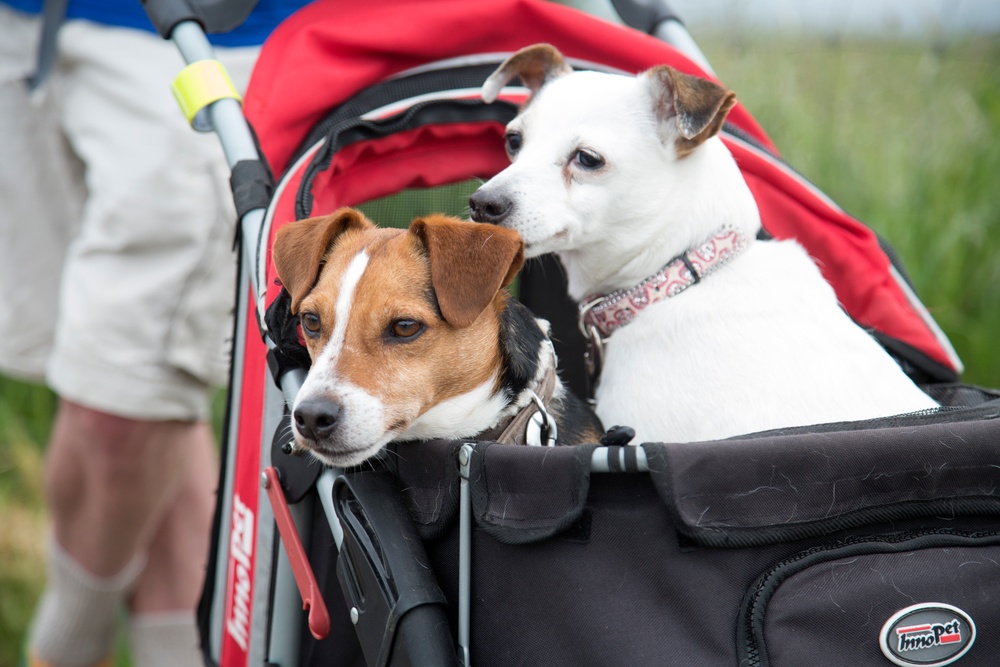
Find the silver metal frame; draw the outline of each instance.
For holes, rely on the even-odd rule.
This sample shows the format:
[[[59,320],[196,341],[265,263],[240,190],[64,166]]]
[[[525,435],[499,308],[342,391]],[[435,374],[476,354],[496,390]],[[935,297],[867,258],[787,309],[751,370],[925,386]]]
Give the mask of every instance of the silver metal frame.
[[[298,663],[299,639],[301,628],[301,603],[287,555],[283,549],[278,551],[273,595],[269,586],[255,586],[252,607],[254,617],[264,614],[272,615],[270,639],[265,646],[264,637],[252,636],[249,649],[250,662],[256,664],[294,665]],[[250,290],[256,295],[262,294],[256,271],[257,253],[262,234],[265,208],[248,211],[241,220],[242,253],[234,359],[242,358],[250,308],[258,309],[257,319],[263,321],[262,299],[246,300]],[[218,136],[230,169],[239,162],[259,160],[260,156],[239,100],[222,98],[204,109],[200,118],[205,131],[214,131]],[[200,25],[192,20],[176,25],[170,36],[187,64],[214,59],[213,49]],[[256,523],[257,555],[256,572],[271,571],[270,557],[272,541],[279,538],[273,528],[273,516],[261,490]],[[211,632],[209,652],[217,662],[221,656],[221,639],[223,635],[226,575],[225,571],[217,573],[210,624]],[[232,493],[235,462],[233,457],[227,461],[221,498],[224,521],[220,525],[219,548],[220,561],[228,551],[229,527],[232,514]],[[262,466],[270,463],[270,436],[281,417],[281,409],[267,411],[260,417],[265,421],[261,445]],[[304,379],[306,373],[290,372],[281,380],[281,399],[291,405]],[[243,369],[237,364],[232,377],[230,405],[238,405]],[[290,508],[297,525],[304,526],[311,520],[312,506],[300,505]],[[266,405],[281,405],[270,398],[279,390],[270,384],[266,390]],[[236,434],[231,432],[228,451],[236,451]],[[336,524],[331,507],[324,509]],[[275,346],[267,339],[268,348]]]

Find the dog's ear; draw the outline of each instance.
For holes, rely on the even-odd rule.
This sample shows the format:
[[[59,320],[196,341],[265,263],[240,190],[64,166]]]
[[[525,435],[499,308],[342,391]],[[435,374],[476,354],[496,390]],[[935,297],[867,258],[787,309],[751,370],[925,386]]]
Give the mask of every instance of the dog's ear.
[[[488,77],[482,87],[481,94],[484,101],[490,103],[496,100],[501,89],[515,77],[520,77],[525,86],[529,88],[533,96],[549,80],[572,72],[571,68],[565,61],[561,53],[552,45],[542,43],[523,48],[512,55],[493,73]]]
[[[682,157],[719,132],[728,113],[737,101],[734,93],[708,80],[682,73],[668,66],[657,66],[644,73],[650,89],[655,114],[662,127],[672,122],[676,130],[675,143],[678,156]]]
[[[316,283],[327,251],[338,236],[350,229],[367,229],[375,226],[359,210],[348,208],[341,208],[328,216],[311,218],[291,223],[278,230],[273,247],[273,259],[279,279],[291,297],[291,312],[296,313],[303,298],[309,293]]]
[[[414,220],[409,229],[426,249],[430,261],[431,277],[441,314],[448,323],[456,327],[470,326],[491,302],[498,291],[511,283],[524,261],[523,242],[517,232],[488,224],[467,222],[441,215],[435,215]]]

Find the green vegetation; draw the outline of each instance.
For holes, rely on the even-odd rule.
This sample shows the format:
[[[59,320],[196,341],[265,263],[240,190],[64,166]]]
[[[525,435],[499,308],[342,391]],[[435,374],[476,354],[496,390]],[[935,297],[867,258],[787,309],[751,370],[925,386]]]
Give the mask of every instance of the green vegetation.
[[[0,377],[0,666],[14,665],[23,639],[23,633],[44,580],[44,542],[45,526],[42,499],[42,444],[47,439],[55,398],[48,390]]]
[[[1000,90],[997,74],[1000,63],[1000,42],[994,37],[949,44],[784,38],[745,40],[702,38],[701,45],[719,75],[768,132],[788,163],[827,193],[839,205],[883,235],[898,251],[923,302],[949,337],[966,366],[964,381],[989,386],[1000,385],[1000,358],[994,337],[1000,329]]]
[[[951,339],[967,367],[965,381],[994,387],[1000,385],[1000,348],[993,337],[1000,334],[1000,144],[1000,41],[995,38],[933,44],[796,37],[735,39],[708,35],[699,40],[716,70],[770,134],[788,162],[845,208],[894,243],[921,297]],[[13,666],[43,577],[44,515],[41,488],[43,448],[55,402],[49,391],[0,377],[0,667]],[[452,207],[444,202],[465,196],[474,183],[466,183],[428,207],[439,211]],[[380,221],[387,215],[381,209],[368,212]],[[406,225],[408,213],[396,222]]]

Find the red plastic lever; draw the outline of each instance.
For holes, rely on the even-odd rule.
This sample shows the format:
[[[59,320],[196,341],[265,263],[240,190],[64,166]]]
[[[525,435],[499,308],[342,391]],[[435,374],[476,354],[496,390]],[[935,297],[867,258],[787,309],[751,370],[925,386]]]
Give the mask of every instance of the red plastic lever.
[[[296,583],[303,601],[303,609],[308,611],[308,623],[310,631],[316,639],[324,639],[329,635],[331,624],[329,614],[310,563],[306,554],[281,487],[278,472],[274,467],[268,467],[263,470],[264,480],[264,487],[271,505],[279,533],[291,566]]]

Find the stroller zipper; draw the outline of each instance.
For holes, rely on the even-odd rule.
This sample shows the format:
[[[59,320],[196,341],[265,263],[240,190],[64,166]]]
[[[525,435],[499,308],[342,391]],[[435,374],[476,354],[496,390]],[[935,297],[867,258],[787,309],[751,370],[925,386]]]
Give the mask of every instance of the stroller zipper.
[[[908,551],[927,548],[963,546],[982,546],[984,539],[987,544],[1000,544],[1000,531],[992,531],[972,533],[947,529],[912,531],[894,535],[881,535],[852,538],[834,544],[810,548],[779,562],[761,575],[749,588],[742,601],[737,622],[737,656],[740,667],[769,667],[763,631],[763,624],[766,607],[775,591],[789,577],[815,565],[828,561],[857,556]]]

